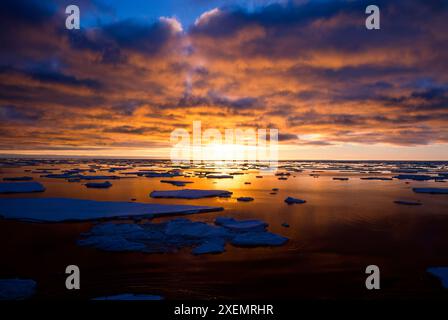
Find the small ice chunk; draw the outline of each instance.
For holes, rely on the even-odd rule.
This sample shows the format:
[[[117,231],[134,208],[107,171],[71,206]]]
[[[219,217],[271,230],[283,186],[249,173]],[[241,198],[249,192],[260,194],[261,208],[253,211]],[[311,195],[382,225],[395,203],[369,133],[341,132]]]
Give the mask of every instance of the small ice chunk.
[[[24,279],[0,279],[0,300],[23,300],[31,297],[35,293],[37,285],[34,280]]]
[[[444,288],[448,288],[448,267],[430,267],[432,268],[428,268],[427,271],[435,276],[440,279]]]
[[[126,294],[121,294],[110,296],[104,296],[91,299],[94,300],[101,300],[120,301],[126,301],[131,300],[140,301],[161,300],[163,300],[163,297],[158,295],[137,294],[125,293]]]
[[[347,181],[350,179],[346,177],[333,177],[333,180],[346,181]]]
[[[207,173],[206,178],[215,179],[233,179],[233,175],[223,174],[208,174]]]
[[[408,200],[395,200],[394,203],[404,205],[413,205],[415,206],[422,205],[422,203],[418,201]]]
[[[2,179],[5,181],[29,181],[33,180],[33,177],[26,176],[23,176],[19,177],[6,177]]]
[[[237,201],[243,202],[247,202],[254,201],[254,198],[250,197],[239,197],[238,196]]]
[[[233,193],[228,191],[222,190],[211,190],[189,189],[183,189],[181,190],[171,190],[155,191],[151,192],[150,197],[155,198],[171,198],[192,199],[196,199],[210,197],[216,197],[229,196]]]
[[[383,177],[363,177],[359,179],[364,180],[372,180],[387,181],[393,180],[393,178]]]
[[[172,180],[162,180],[159,182],[164,183],[173,184],[171,185],[182,187],[186,185],[186,184],[193,183],[192,181],[188,181]]]
[[[192,254],[198,255],[207,254],[216,254],[221,253],[225,251],[225,240],[221,238],[213,238],[207,240],[200,245],[196,247],[192,250]]]
[[[263,221],[259,220],[236,220],[232,218],[224,217],[219,217],[215,219],[215,224],[222,226],[230,230],[235,231],[241,232],[252,231],[265,231],[265,230],[268,225],[268,224]]]
[[[302,204],[306,203],[306,201],[301,199],[291,197],[287,197],[284,201],[288,204]]]
[[[84,185],[88,188],[99,188],[104,189],[109,188],[113,185],[108,181],[106,181],[102,183],[97,183],[91,182],[92,183],[87,183]]]
[[[244,233],[238,235],[232,239],[231,243],[236,246],[250,247],[259,246],[279,246],[285,244],[288,240],[288,238],[275,234],[268,232],[250,232]]]
[[[37,182],[0,182],[0,193],[24,193],[41,192],[45,191],[45,188],[41,183]]]
[[[448,194],[448,188],[413,188],[413,191],[416,193],[421,193],[438,194]]]

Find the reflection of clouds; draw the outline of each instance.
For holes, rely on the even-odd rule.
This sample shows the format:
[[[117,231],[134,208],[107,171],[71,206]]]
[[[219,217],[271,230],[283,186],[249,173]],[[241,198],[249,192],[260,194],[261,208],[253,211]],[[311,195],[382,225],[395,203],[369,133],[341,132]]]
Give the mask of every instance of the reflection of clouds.
[[[169,134],[175,128],[188,128],[196,118],[212,128],[279,128],[279,143],[308,147],[350,143],[368,144],[423,145],[448,142],[448,117],[447,34],[443,32],[448,16],[448,5],[439,1],[379,1],[384,29],[378,32],[367,32],[364,27],[364,1],[341,3],[300,2],[268,6],[252,10],[224,7],[204,12],[191,27],[182,26],[177,19],[164,17],[152,23],[131,20],[117,21],[70,33],[60,28],[59,11],[33,1],[33,17],[27,14],[31,2],[15,1],[2,1],[0,37],[2,42],[0,73],[0,116],[2,123],[0,145],[3,149],[13,148],[32,149],[44,148],[51,144],[61,148],[77,148],[127,146],[134,148],[156,146],[161,150],[169,147]],[[14,21],[14,29],[8,28],[8,22]]]

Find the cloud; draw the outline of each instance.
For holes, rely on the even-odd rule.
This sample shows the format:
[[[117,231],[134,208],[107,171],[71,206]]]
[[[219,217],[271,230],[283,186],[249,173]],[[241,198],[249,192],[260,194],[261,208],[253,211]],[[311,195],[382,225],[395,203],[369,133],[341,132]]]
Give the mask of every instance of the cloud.
[[[206,126],[220,129],[251,126],[280,129],[280,143],[302,146],[322,146],[347,143],[415,146],[448,142],[448,48],[448,35],[445,31],[448,14],[448,2],[436,0],[419,0],[375,1],[381,9],[381,31],[367,31],[364,26],[366,1],[287,1],[279,3],[263,1],[253,8],[233,6],[219,6],[200,15],[192,26],[183,26],[177,18],[163,17],[154,20],[136,19],[119,19],[110,5],[103,13],[100,2],[83,0],[83,12],[93,14],[99,20],[73,32],[64,28],[64,7],[61,1],[6,1],[0,3],[0,107],[3,133],[0,143],[4,148],[39,148],[50,145],[60,149],[67,145],[78,148],[129,146],[169,146],[169,133],[176,128],[190,128],[193,120],[201,120]],[[296,133],[302,136],[320,135],[318,139],[297,139]]]

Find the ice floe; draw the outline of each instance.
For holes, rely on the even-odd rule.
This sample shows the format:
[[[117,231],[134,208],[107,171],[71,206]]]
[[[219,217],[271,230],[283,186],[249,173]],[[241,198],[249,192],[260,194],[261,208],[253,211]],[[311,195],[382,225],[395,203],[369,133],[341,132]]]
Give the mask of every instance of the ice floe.
[[[37,182],[0,182],[0,193],[26,193],[41,192],[45,191],[45,188],[41,183]]]
[[[125,293],[126,294],[121,294],[109,296],[104,296],[91,299],[94,300],[99,300],[118,301],[126,301],[130,300],[141,301],[162,300],[163,300],[163,297],[158,295],[137,294]]]
[[[288,204],[302,204],[306,203],[306,201],[301,199],[291,197],[287,197],[284,201]]]
[[[189,181],[175,180],[162,180],[159,182],[164,183],[171,184],[175,186],[183,187],[184,186],[187,184],[193,183],[193,181]]]
[[[225,174],[208,174],[207,173],[206,178],[213,179],[233,179],[233,175]]]
[[[113,185],[108,181],[106,181],[102,183],[97,183],[91,182],[92,183],[87,183],[84,185],[88,188],[100,188],[102,189],[109,188]]]
[[[422,203],[418,201],[410,200],[395,200],[394,203],[404,205],[411,205],[415,206],[422,205]]]
[[[448,194],[448,188],[413,188],[413,191],[416,193],[421,193],[438,194]]]
[[[2,179],[5,181],[29,181],[33,180],[33,178],[28,176],[23,176],[19,177],[6,177]]]
[[[343,181],[347,181],[350,179],[346,177],[333,177],[333,180]]]
[[[75,221],[104,219],[134,217],[150,217],[167,215],[200,213],[218,211],[224,210],[222,207],[183,205],[152,204],[131,202],[105,201],[99,201],[78,199],[62,198],[31,198],[25,199],[15,198],[13,199],[0,199],[0,215],[8,219],[14,219],[35,221],[50,222]]]
[[[22,300],[27,299],[34,295],[37,285],[34,280],[26,279],[0,279],[0,300]]]
[[[428,268],[427,271],[435,276],[440,279],[444,288],[448,288],[448,267],[430,267],[432,268]]]
[[[401,180],[409,180],[422,181],[426,181],[435,179],[435,177],[427,175],[420,175],[406,174],[403,174],[395,176],[393,178]]]
[[[383,177],[363,177],[359,179],[364,180],[374,180],[385,181],[389,181],[393,180],[393,178]]]
[[[254,198],[250,197],[239,197],[238,196],[237,201],[243,202],[247,202],[254,201]]]
[[[233,193],[225,190],[211,190],[189,189],[183,189],[181,190],[169,190],[155,191],[151,192],[150,197],[155,198],[172,198],[191,199],[195,199],[211,197],[228,197]]]
[[[126,223],[115,223],[109,222],[96,225],[77,242],[79,246],[87,246],[107,251],[137,251],[149,253],[163,253],[174,252],[184,247],[193,247],[191,253],[195,255],[218,253],[224,252],[227,241],[238,246],[276,246],[284,244],[288,239],[279,235],[273,234],[266,231],[267,224],[259,220],[236,220],[232,218],[216,218],[215,225],[179,218],[159,223],[132,224]]]

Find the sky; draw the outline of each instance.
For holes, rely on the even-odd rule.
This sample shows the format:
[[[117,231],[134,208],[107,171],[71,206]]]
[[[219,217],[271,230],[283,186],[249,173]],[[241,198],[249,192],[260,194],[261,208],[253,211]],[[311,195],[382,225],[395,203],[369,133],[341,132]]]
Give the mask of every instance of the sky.
[[[0,154],[133,157],[168,158],[172,147],[169,135],[176,129],[192,130],[193,121],[201,121],[203,129],[214,128],[222,132],[226,129],[279,129],[280,159],[448,160],[448,2],[441,0],[319,0],[315,1],[233,0],[167,0],[163,1],[135,0],[73,0],[69,1],[1,0],[0,8]],[[381,30],[365,29],[365,7],[374,3],[381,9]],[[65,6],[77,4],[81,11],[81,30],[65,29]]]

